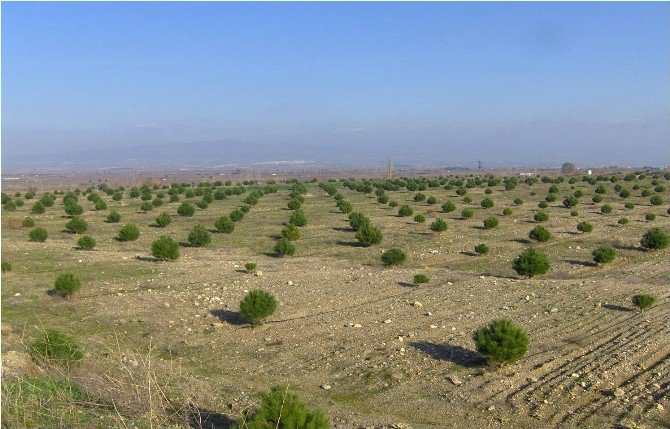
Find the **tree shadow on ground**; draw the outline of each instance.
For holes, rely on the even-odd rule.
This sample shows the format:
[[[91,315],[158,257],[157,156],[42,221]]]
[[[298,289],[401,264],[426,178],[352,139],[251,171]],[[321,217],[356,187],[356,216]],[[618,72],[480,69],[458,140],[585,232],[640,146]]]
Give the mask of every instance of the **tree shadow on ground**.
[[[631,245],[625,245],[615,244],[612,246],[618,250],[640,251],[645,251],[645,249],[639,246]]]
[[[338,245],[354,247],[367,247],[365,244],[357,241],[347,241],[339,240],[335,243]]]
[[[334,227],[332,228],[334,231],[343,232],[353,232],[357,231],[353,228],[345,227]]]
[[[450,361],[452,363],[466,367],[471,367],[480,366],[486,363],[484,359],[476,352],[459,346],[447,344],[438,344],[430,342],[414,342],[409,345],[420,351],[427,354],[435,359]]]
[[[215,310],[211,310],[210,314],[216,317],[223,322],[226,322],[232,325],[246,325],[247,321],[243,318],[242,318],[238,312],[227,310],[217,309]]]
[[[474,252],[462,251],[458,253],[468,256],[478,256],[478,254]]]
[[[587,261],[583,261],[571,259],[565,259],[562,261],[573,265],[575,265],[587,267],[593,267],[597,266],[597,264],[593,262]]]
[[[415,287],[417,286],[413,283],[403,281],[399,281],[398,284],[399,285],[405,287],[417,288]]]
[[[234,428],[236,421],[227,415],[219,413],[203,408],[193,407],[188,416],[189,422],[189,426],[194,429],[225,429]]]
[[[428,236],[432,236],[432,233],[430,232],[418,232],[412,231],[414,232],[409,232],[410,235],[417,235]]]
[[[607,309],[611,310],[627,312],[631,312],[635,310],[632,309],[624,306],[612,304],[603,304],[602,306]]]
[[[527,239],[520,239],[516,238],[518,239],[511,239],[508,241],[515,242],[522,244],[527,244],[527,245],[532,243],[531,240]]]

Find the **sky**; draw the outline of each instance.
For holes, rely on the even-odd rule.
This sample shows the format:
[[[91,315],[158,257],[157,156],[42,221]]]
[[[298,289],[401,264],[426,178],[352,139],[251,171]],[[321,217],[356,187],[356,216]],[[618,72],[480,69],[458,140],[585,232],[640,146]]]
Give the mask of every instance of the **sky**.
[[[250,161],[264,160],[262,148],[272,146],[287,158],[360,156],[383,165],[389,155],[408,163],[431,162],[470,165],[481,159],[485,165],[559,165],[566,160],[589,165],[670,165],[670,3],[60,3],[1,3],[2,24],[2,156],[4,166],[36,154],[66,154],[83,163],[99,149],[220,142],[220,152],[246,152]]]

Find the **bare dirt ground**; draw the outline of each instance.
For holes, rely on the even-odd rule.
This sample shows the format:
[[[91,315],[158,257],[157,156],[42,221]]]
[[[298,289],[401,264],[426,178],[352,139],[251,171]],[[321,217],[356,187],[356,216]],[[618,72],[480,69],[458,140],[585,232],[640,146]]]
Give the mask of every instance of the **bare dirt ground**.
[[[603,203],[592,204],[593,186],[580,182],[574,185],[586,193],[576,208],[579,218],[560,205],[564,195],[574,192],[566,182],[559,185],[559,199],[546,209],[550,221],[541,223],[555,235],[550,242],[534,246],[549,255],[553,268],[547,275],[531,279],[517,278],[510,263],[528,245],[527,234],[537,224],[532,219],[550,184],[520,185],[511,192],[494,187],[494,208],[481,209],[484,187],[467,190],[473,201],[467,205],[453,190],[430,188],[422,192],[439,200],[435,205],[414,202],[410,190],[388,191],[387,196],[426,215],[425,225],[396,215],[398,210],[377,202],[375,196],[339,187],[343,196],[381,228],[384,238],[379,246],[357,247],[345,214],[336,209],[334,198],[310,184],[303,208],[310,221],[301,231],[294,257],[276,258],[268,253],[291,212],[286,207],[288,190],[263,196],[231,234],[214,234],[213,244],[205,248],[182,247],[178,262],[151,262],[149,244],[163,234],[184,242],[195,222],[213,229],[213,220],[241,205],[244,195],[216,201],[190,219],[176,216],[177,202],[144,213],[138,212],[139,200],[125,196],[119,204],[102,194],[110,209],[92,212],[92,203],[80,197],[90,234],[99,242],[93,252],[75,250],[77,236],[64,232],[65,216],[60,199],[42,215],[30,215],[51,234],[45,243],[31,243],[15,220],[29,214],[31,202],[13,212],[3,212],[2,258],[15,268],[2,276],[3,355],[36,335],[43,327],[54,327],[77,337],[86,351],[86,360],[69,375],[103,396],[105,390],[84,380],[116,372],[119,355],[145,354],[154,358],[156,378],[173,378],[189,385],[190,399],[197,407],[215,412],[222,426],[254,401],[255,393],[277,384],[290,384],[311,404],[322,407],[336,428],[380,427],[449,428],[497,427],[512,428],[562,427],[668,427],[670,420],[670,264],[669,251],[647,252],[638,247],[641,235],[652,226],[670,230],[670,217],[665,213],[670,194],[663,191],[664,206],[653,206],[636,190],[628,200],[637,206],[628,211],[609,183]],[[495,318],[508,317],[526,329],[531,341],[527,356],[512,366],[496,369],[484,365],[473,344],[472,332]],[[251,329],[237,316],[238,303],[247,291],[259,288],[269,291],[280,301],[276,313],[263,325]],[[46,294],[60,272],[75,272],[85,284],[75,297],[67,301]],[[592,265],[591,250],[602,243],[618,248],[617,260],[604,266]],[[407,252],[406,264],[388,269],[378,261],[382,250],[397,246]],[[140,240],[120,243],[113,238],[122,224],[132,222],[141,227]],[[644,313],[633,309],[629,299],[636,293],[653,293],[658,303]],[[173,223],[164,229],[149,226],[162,210],[173,214]],[[432,233],[427,225],[438,216],[450,224],[446,232]],[[483,218],[497,214],[501,225],[489,231],[481,227]],[[579,234],[574,227],[584,219],[595,225],[592,234]],[[487,256],[473,256],[473,246],[484,241],[492,248]],[[119,225],[103,222],[112,208],[123,215]],[[414,274],[428,274],[431,283],[413,287]],[[244,262],[257,262],[260,275],[244,273]],[[440,204],[455,201],[458,210],[441,214]],[[459,215],[463,207],[475,208],[475,217],[465,220]],[[604,215],[598,209],[607,202],[615,211]],[[646,213],[658,214],[653,223],[643,220]],[[500,215],[505,206],[515,211],[510,217]],[[627,226],[616,225],[620,217],[631,219]],[[511,202],[518,196],[525,200],[519,207]],[[130,359],[129,367],[144,368]],[[649,188],[649,178],[639,183]]]

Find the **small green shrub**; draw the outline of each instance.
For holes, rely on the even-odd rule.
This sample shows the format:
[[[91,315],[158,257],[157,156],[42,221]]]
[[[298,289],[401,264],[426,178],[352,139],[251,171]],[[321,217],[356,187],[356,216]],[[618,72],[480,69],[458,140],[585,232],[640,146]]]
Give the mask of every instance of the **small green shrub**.
[[[539,242],[547,242],[551,237],[551,233],[545,228],[541,226],[538,226],[534,228],[529,232],[529,238],[535,240]]]
[[[655,196],[651,197],[650,202],[652,205],[657,206],[662,205],[664,202],[663,198],[659,195],[653,195]]]
[[[511,208],[505,208],[502,213],[505,216],[509,216],[513,214],[513,212]]]
[[[480,204],[483,208],[487,209],[488,208],[492,208],[494,205],[494,203],[492,199],[487,197],[482,200]]]
[[[257,264],[256,263],[248,262],[249,263],[245,263],[245,270],[249,273],[253,273],[255,272],[257,268]]]
[[[83,352],[81,348],[73,337],[52,329],[47,329],[43,336],[37,339],[30,345],[29,349],[32,355],[38,359],[42,359],[56,363],[63,366],[68,367],[82,360],[84,356]]]
[[[166,212],[162,212],[161,214],[156,217],[155,221],[158,226],[162,228],[167,226],[172,222],[172,218],[170,214]]]
[[[578,211],[571,211],[570,215],[573,217],[575,217],[579,216],[579,215]]]
[[[81,286],[81,280],[71,273],[65,273],[58,276],[54,283],[54,291],[61,296],[65,298],[69,297],[79,290]]]
[[[534,221],[539,222],[543,222],[548,220],[548,217],[547,213],[543,212],[536,212],[534,216]]]
[[[632,297],[632,304],[641,310],[651,307],[655,303],[656,299],[652,295],[646,294],[639,294],[641,295],[636,295]]]
[[[529,277],[530,278],[536,275],[544,274],[550,270],[550,263],[547,256],[544,254],[539,252],[532,248],[528,248],[517,257],[513,263],[513,267],[517,274]]]
[[[90,236],[86,235],[84,235],[77,241],[78,247],[84,250],[93,250],[96,244],[95,240]]]
[[[302,205],[301,201],[295,198],[290,200],[289,201],[287,205],[290,210],[294,210],[299,209]]]
[[[40,214],[44,213],[46,209],[43,203],[39,201],[36,201],[32,207],[31,212],[34,214]]]
[[[499,225],[499,221],[497,217],[492,216],[487,218],[483,221],[483,225],[485,229],[491,229],[496,227]]]
[[[652,250],[658,250],[666,248],[670,243],[670,238],[667,233],[659,228],[652,228],[646,232],[643,236],[641,240],[641,244],[644,248]]]
[[[289,241],[289,240],[285,238],[280,238],[276,243],[274,247],[274,251],[280,256],[292,256],[295,252],[295,248],[294,244]]]
[[[234,429],[330,429],[330,423],[319,409],[309,409],[298,396],[289,392],[288,387],[282,387],[278,386],[272,388],[269,393],[261,394],[261,403],[258,409],[245,412],[245,416],[238,421]]]
[[[426,219],[424,215],[422,214],[418,214],[414,217],[414,221],[418,223],[425,223]]]
[[[140,205],[140,210],[146,213],[147,212],[153,210],[154,207],[150,202],[146,201]]]
[[[645,220],[648,221],[654,221],[656,219],[656,215],[651,213],[647,213],[645,216]]]
[[[185,201],[177,208],[177,211],[178,215],[186,217],[192,217],[195,213],[196,210],[194,205],[192,203]]]
[[[302,227],[306,225],[308,221],[307,218],[306,214],[302,210],[298,209],[293,212],[289,218],[289,223],[291,223],[299,227]]]
[[[28,237],[29,235],[29,240],[33,242],[45,242],[48,237],[48,233],[44,228],[38,227],[29,232]]]
[[[488,245],[482,243],[475,246],[474,249],[477,254],[484,255],[488,253],[489,249]]]
[[[121,219],[121,217],[119,213],[115,211],[113,211],[109,213],[106,219],[107,222],[110,223],[118,223]]]
[[[456,204],[450,201],[441,206],[442,210],[444,213],[448,213],[452,212],[456,210]]]
[[[468,219],[473,217],[474,215],[474,210],[470,208],[466,208],[462,210],[461,215],[463,219]]]
[[[398,212],[398,215],[402,217],[407,217],[412,215],[413,213],[413,209],[408,205],[405,205],[401,206]]]
[[[606,214],[612,213],[613,209],[611,205],[607,204],[605,204],[600,208],[601,213]]]
[[[33,219],[29,217],[25,217],[22,222],[22,227],[25,227],[30,228],[34,227],[35,223]]]
[[[517,205],[522,205],[524,201],[520,198],[515,198],[514,200],[514,204]]]
[[[413,283],[419,285],[417,284],[422,284],[429,283],[430,280],[429,277],[423,274],[416,274],[413,279]]]
[[[276,308],[277,302],[273,295],[263,290],[257,289],[249,292],[240,302],[240,316],[249,321],[254,326],[258,325],[266,318],[273,314]]]
[[[133,224],[126,224],[119,230],[118,239],[121,241],[134,241],[138,239],[140,234],[139,228]]]
[[[167,261],[170,260],[176,260],[180,257],[179,244],[175,240],[168,236],[163,236],[153,242],[151,246],[152,255],[156,258]]]
[[[398,202],[396,201],[390,201],[388,205],[390,206],[388,207],[394,208],[398,206]]]
[[[486,359],[489,364],[496,365],[500,365],[511,364],[522,358],[526,353],[528,349],[529,341],[528,337],[524,329],[517,326],[507,319],[499,319],[493,321],[487,326],[481,328],[474,333],[473,338],[477,349]]]
[[[544,209],[548,207],[548,206],[547,202],[543,201],[541,201],[538,205],[539,208]]]
[[[431,223],[430,228],[432,231],[437,232],[442,232],[446,230],[448,226],[446,222],[442,219],[441,218],[437,218],[436,220]]]
[[[211,233],[201,224],[195,224],[191,230],[187,238],[189,243],[193,246],[200,247],[208,245],[211,243],[212,239]]]
[[[231,219],[226,216],[225,216],[218,218],[215,222],[215,228],[220,232],[226,233],[229,234],[233,232],[235,228],[235,224]]]
[[[584,221],[580,222],[579,222],[577,226],[577,230],[583,233],[588,233],[592,232],[593,228],[593,225],[588,222]]]
[[[299,228],[294,225],[290,223],[283,228],[280,235],[290,241],[294,241],[299,239],[300,237],[300,233]]]
[[[578,204],[578,200],[577,197],[573,196],[567,196],[563,201],[563,206],[566,208],[570,208],[574,207]]]
[[[632,203],[626,203],[624,207],[627,209],[631,210],[635,208],[635,205]]]
[[[617,253],[615,249],[609,246],[600,246],[593,250],[592,254],[594,262],[600,264],[604,263],[608,263],[614,260]]]
[[[2,273],[9,272],[11,272],[13,268],[13,266],[10,262],[6,262],[4,261],[0,263]]]
[[[406,257],[405,253],[401,250],[396,248],[392,248],[385,251],[381,256],[382,263],[386,266],[399,265],[405,261]]]
[[[353,212],[348,215],[349,220],[349,224],[352,229],[357,230],[365,224],[370,222],[369,218],[363,214],[359,212]]]
[[[98,211],[106,210],[108,207],[105,201],[101,199],[99,199],[95,201],[94,206],[95,210]]]
[[[66,228],[69,232],[77,234],[85,232],[87,229],[87,221],[76,216],[66,223]]]
[[[622,218],[618,220],[618,224],[621,225],[625,225],[629,223],[629,220],[626,218]]]
[[[366,246],[369,246],[379,244],[382,240],[382,235],[380,229],[373,226],[369,223],[364,223],[358,230],[355,236],[357,240]]]

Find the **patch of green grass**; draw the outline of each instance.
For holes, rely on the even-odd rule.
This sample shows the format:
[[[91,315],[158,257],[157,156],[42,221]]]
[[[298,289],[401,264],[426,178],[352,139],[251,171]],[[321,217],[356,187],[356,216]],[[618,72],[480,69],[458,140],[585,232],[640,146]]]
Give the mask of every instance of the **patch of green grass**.
[[[90,394],[73,383],[66,379],[52,375],[46,375],[30,378],[26,378],[2,382],[2,428],[23,428],[27,427],[48,428],[80,427],[93,428],[106,428],[119,427],[112,416],[104,414],[114,412],[112,407],[99,401]]]

